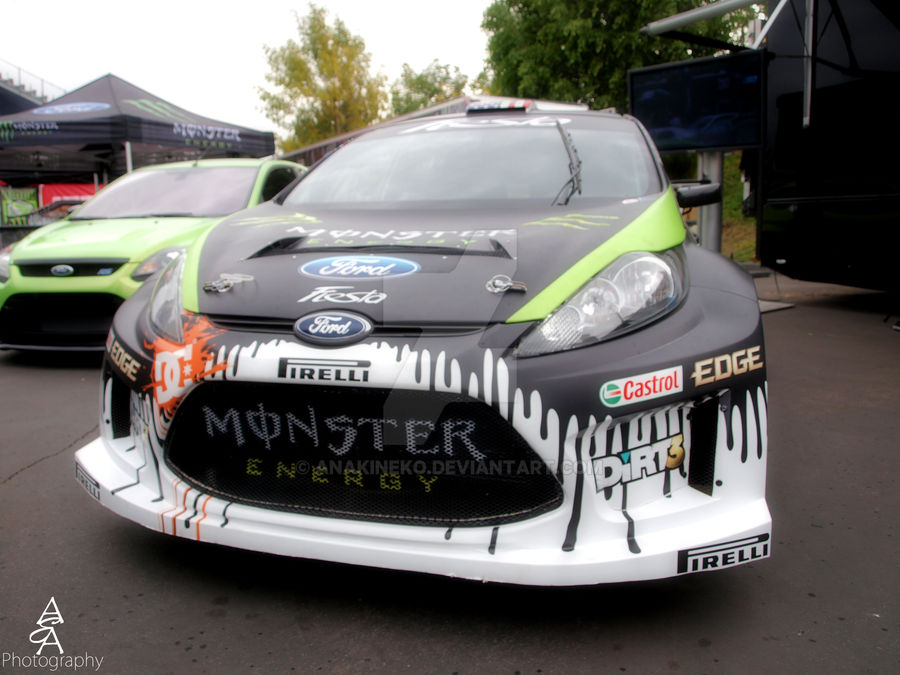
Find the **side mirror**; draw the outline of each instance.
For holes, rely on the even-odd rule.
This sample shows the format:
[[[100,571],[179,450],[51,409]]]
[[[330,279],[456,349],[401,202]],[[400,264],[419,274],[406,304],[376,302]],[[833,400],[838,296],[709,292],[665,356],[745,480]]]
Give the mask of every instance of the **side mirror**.
[[[683,208],[690,208],[712,204],[721,201],[721,185],[718,183],[701,183],[697,184],[689,184],[675,185],[674,188],[676,194],[678,205]]]

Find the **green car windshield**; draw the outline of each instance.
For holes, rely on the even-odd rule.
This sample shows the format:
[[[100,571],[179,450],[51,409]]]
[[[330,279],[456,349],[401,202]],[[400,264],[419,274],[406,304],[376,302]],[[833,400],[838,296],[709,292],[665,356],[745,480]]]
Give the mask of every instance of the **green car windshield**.
[[[138,171],[116,180],[81,207],[71,220],[155,217],[222,217],[244,208],[248,203],[258,170],[256,167],[191,167],[172,169]]]

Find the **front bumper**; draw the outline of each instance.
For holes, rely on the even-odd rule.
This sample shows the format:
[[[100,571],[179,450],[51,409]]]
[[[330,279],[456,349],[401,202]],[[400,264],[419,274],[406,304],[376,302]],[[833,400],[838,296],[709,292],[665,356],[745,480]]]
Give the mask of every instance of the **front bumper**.
[[[139,480],[152,474],[140,452],[135,452],[132,466],[124,468],[122,450],[99,438],[76,453],[76,475],[85,488],[107,508],[150,529],[180,537],[277,554],[369,566],[424,572],[476,580],[535,585],[580,585],[661,578],[689,572],[713,570],[769,556],[771,519],[763,497],[710,501],[698,491],[680,491],[662,504],[650,504],[627,512],[640,529],[640,553],[629,549],[629,521],[620,511],[595,503],[582,508],[577,546],[564,551],[561,534],[569,530],[571,514],[565,507],[528,521],[494,527],[445,529],[363,522],[292,514],[236,504],[207,495],[182,482],[164,466],[159,467],[159,480]],[[705,552],[706,561],[692,562]]]
[[[76,277],[22,276],[16,264],[12,265],[10,279],[0,285],[0,348],[93,351],[102,350],[115,313],[123,301],[142,285],[129,277],[136,264],[127,263],[108,276]]]
[[[214,330],[207,323],[195,330],[190,348],[150,348],[138,335],[139,320],[125,307],[109,340],[102,398],[101,437],[76,453],[76,473],[83,486],[104,506],[147,527],[170,535],[278,554],[500,582],[547,585],[576,585],[659,578],[724,568],[769,556],[771,521],[765,499],[768,411],[761,326],[755,300],[696,287],[683,307],[666,319],[626,338],[569,353],[517,360],[485,345],[487,335],[376,341],[323,351],[287,337]],[[421,392],[459,392],[492,408],[519,434],[559,482],[563,499],[554,509],[486,525],[414,524],[319,515],[256,505],[230,496],[169,465],[167,451],[178,404],[207,382],[271,384],[278,381],[279,363],[325,357],[371,364],[362,386]],[[629,383],[650,382],[654,373],[671,373],[676,389],[628,398]],[[206,418],[211,440],[220,438],[226,407]],[[260,430],[244,422],[241,443]],[[619,386],[622,396],[612,396],[604,383]],[[235,418],[250,420],[249,411],[236,410]],[[315,396],[315,382],[302,390]],[[302,472],[291,480],[314,479]],[[261,466],[247,463],[248,474]]]

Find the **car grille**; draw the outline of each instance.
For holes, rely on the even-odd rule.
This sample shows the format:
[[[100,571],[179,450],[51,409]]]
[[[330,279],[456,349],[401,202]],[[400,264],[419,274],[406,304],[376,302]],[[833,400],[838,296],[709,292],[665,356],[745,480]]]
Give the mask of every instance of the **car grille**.
[[[372,335],[376,337],[386,338],[397,338],[408,337],[417,338],[425,336],[432,337],[452,337],[474,334],[484,329],[483,324],[475,325],[431,325],[424,327],[420,324],[389,324],[379,323],[374,327]],[[292,334],[296,319],[278,319],[251,317],[238,317],[215,315],[207,315],[214,326],[231,331],[262,332]]]
[[[122,302],[121,298],[111,294],[89,293],[44,293],[40,294],[18,294],[10,297],[0,310],[0,344],[45,347],[57,347],[62,346],[88,348],[102,348],[114,314]]]
[[[111,259],[107,260],[86,260],[80,261],[76,260],[70,261],[57,260],[51,261],[36,261],[16,263],[20,274],[24,277],[50,277],[63,276],[76,277],[99,276],[109,276],[113,274],[124,264],[129,261],[126,259]],[[72,271],[62,274],[54,274],[52,270],[61,265],[69,266]]]
[[[562,503],[562,487],[544,463],[497,412],[482,402],[461,395],[432,392],[296,385],[205,382],[197,387],[178,408],[166,444],[166,462],[189,484],[230,501],[290,512],[371,521],[452,527],[494,525],[523,519],[551,510]]]

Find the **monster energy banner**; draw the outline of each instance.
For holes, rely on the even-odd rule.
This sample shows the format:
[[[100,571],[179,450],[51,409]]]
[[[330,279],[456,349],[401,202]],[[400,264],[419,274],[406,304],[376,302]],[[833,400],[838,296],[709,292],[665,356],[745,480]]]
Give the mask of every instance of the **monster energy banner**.
[[[78,158],[86,170],[115,169],[114,162],[124,163],[121,155],[126,142],[131,144],[135,166],[182,158],[237,156],[264,156],[274,153],[274,134],[259,131],[200,116],[180,108],[113,75],[107,75],[42,106],[10,115],[0,117],[0,170],[19,169],[23,171],[52,167],[56,156],[64,157],[68,166]]]
[[[0,225],[7,225],[11,226],[24,225],[27,215],[38,209],[38,191],[34,188],[19,189],[3,187],[0,191]]]

